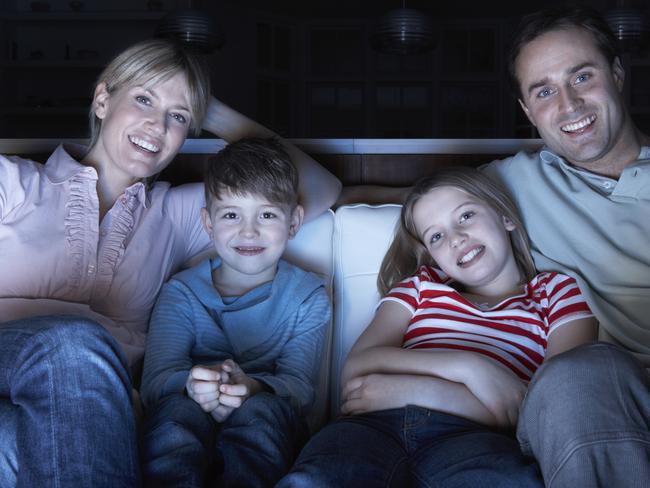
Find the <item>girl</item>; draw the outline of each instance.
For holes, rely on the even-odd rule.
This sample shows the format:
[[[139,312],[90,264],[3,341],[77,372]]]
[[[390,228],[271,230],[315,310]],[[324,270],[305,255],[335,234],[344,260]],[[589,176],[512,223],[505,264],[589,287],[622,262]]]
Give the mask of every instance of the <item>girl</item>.
[[[325,428],[306,446],[286,482],[292,486],[407,486],[411,484],[426,486],[534,486],[541,483],[534,463],[522,455],[512,434],[527,384],[544,359],[596,338],[596,324],[573,279],[557,273],[535,274],[526,235],[512,203],[502,190],[473,168],[448,169],[417,183],[405,200],[397,232],[379,271],[378,286],[384,296],[371,323],[353,346],[342,373],[344,418]]]

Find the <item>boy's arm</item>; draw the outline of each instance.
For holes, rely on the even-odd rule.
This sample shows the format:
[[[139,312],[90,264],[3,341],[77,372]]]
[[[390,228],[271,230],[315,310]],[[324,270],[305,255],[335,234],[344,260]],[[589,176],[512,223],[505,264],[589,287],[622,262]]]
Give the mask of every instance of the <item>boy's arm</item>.
[[[311,220],[332,206],[336,201],[341,190],[341,183],[335,176],[308,155],[289,142],[280,138],[282,144],[299,172],[299,200],[305,211],[305,221]],[[203,124],[204,129],[229,142],[233,142],[246,137],[278,137],[274,132],[233,109],[215,98],[211,97]]]
[[[316,379],[320,370],[324,340],[331,315],[331,307],[324,287],[318,287],[301,305],[294,318],[294,333],[284,346],[280,355],[276,361],[276,366],[274,374],[254,374],[248,375],[268,386],[275,394],[289,399],[293,405],[299,408],[302,413],[309,408],[313,402]]]
[[[189,297],[181,288],[170,282],[163,286],[151,316],[145,351],[144,364],[141,392],[144,404],[150,406],[166,394],[174,392],[182,392],[192,366],[191,351],[195,336]]]

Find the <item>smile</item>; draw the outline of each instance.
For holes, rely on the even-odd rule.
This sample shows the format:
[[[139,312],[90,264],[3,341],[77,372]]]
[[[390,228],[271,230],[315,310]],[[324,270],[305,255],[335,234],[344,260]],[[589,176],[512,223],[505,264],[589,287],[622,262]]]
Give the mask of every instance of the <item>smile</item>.
[[[485,249],[485,246],[479,246],[474,248],[461,257],[457,262],[457,265],[462,267],[466,265],[475,259],[478,255],[482,254]]]
[[[139,147],[149,152],[154,153],[159,152],[160,148],[156,145],[152,143],[146,141],[136,136],[129,136],[130,142]]]
[[[239,254],[245,256],[253,256],[261,253],[265,250],[264,249],[263,247],[234,247],[235,251]]]
[[[563,132],[573,132],[578,131],[586,127],[591,125],[596,119],[596,115],[591,115],[574,123],[568,124],[560,127]]]

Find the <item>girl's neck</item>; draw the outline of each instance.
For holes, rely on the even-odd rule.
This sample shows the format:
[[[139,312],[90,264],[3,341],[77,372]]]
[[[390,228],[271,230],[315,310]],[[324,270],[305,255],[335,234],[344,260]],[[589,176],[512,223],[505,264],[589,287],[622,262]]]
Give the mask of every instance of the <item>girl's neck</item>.
[[[510,280],[508,282],[494,283],[487,286],[474,289],[462,289],[458,292],[468,300],[478,305],[490,306],[491,307],[510,297],[523,293],[523,287],[526,281],[523,274],[519,273],[518,279]]]

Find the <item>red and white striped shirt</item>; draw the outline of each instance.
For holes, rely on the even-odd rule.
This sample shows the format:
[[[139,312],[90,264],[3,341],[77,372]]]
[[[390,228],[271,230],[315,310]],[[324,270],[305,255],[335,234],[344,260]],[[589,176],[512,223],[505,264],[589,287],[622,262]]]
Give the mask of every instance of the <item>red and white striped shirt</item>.
[[[544,359],[548,337],[560,326],[574,320],[593,316],[574,279],[565,275],[553,272],[540,273],[522,288],[522,293],[505,299],[493,307],[479,307],[465,298],[450,286],[451,280],[441,271],[428,266],[422,266],[417,274],[396,285],[381,301],[394,301],[408,308],[413,314],[404,336],[402,347],[410,349],[431,349],[462,350],[483,354],[505,365],[521,378],[529,381]]]

